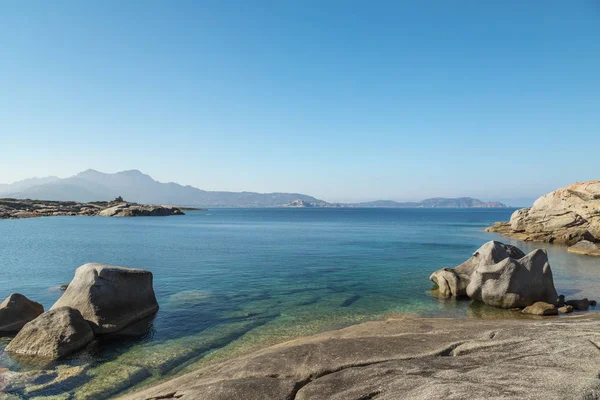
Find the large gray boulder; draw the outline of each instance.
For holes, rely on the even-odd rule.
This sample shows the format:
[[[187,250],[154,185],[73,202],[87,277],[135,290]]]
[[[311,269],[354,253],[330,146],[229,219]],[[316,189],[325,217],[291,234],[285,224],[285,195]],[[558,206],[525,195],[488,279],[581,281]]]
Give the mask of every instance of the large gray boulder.
[[[68,307],[60,307],[46,312],[27,324],[23,328],[4,350],[9,354],[46,359],[59,359],[85,346],[95,338],[89,325],[78,311]]]
[[[17,293],[13,293],[0,304],[0,333],[6,333],[19,331],[25,324],[34,319],[44,312],[44,309],[42,305],[29,299],[23,295]]]
[[[520,258],[525,255],[521,250],[514,246],[495,241],[490,241],[481,246],[468,260],[453,269],[449,268],[444,268],[433,273],[430,278],[438,287],[439,293],[447,297],[456,296],[467,296],[466,289],[470,281],[471,274],[479,267],[482,266],[495,264],[509,257],[516,258]]]
[[[489,305],[504,308],[521,308],[529,306],[537,302],[556,303],[558,296],[553,282],[553,278],[546,252],[538,248],[522,258],[517,259],[509,257],[495,264],[487,265],[481,265],[474,270],[470,277],[470,281],[466,290],[468,296],[473,299],[481,301]]]
[[[79,310],[83,316],[89,323],[95,334],[104,334],[118,331],[132,323],[155,313],[159,309],[153,288],[153,277],[150,271],[93,263],[82,265],[77,269],[74,278],[62,296],[51,309],[67,306]]]

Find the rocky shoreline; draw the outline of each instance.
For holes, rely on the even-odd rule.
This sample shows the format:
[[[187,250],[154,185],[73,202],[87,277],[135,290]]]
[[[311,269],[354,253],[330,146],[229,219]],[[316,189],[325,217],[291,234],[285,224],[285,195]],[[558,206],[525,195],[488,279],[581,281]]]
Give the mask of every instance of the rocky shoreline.
[[[123,400],[176,399],[246,400],[285,399],[301,400],[394,399],[430,400],[454,398],[485,399],[538,399],[597,398],[600,391],[600,365],[598,333],[600,318],[591,315],[586,317],[537,320],[481,320],[434,318],[406,318],[366,323],[281,344],[235,359],[201,369],[152,387],[123,396]]]
[[[95,216],[118,217],[153,216],[161,216],[184,215],[180,208],[171,206],[151,205],[143,205],[124,201],[121,199],[105,202],[94,202],[84,203],[68,201],[53,201],[21,199],[4,198],[0,200],[0,219],[17,219],[56,216]]]
[[[523,241],[536,241],[573,246],[581,242],[586,242],[573,251],[580,254],[593,255],[600,255],[600,250],[595,243],[600,243],[600,180],[593,180],[584,182],[578,182],[547,194],[536,200],[531,208],[520,209],[514,212],[508,222],[498,222],[485,230],[489,232],[494,232]]]

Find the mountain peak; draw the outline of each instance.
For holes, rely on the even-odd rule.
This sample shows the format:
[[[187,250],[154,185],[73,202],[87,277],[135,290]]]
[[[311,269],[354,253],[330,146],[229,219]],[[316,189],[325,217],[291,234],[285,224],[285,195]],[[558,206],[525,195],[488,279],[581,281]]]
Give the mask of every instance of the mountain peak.
[[[139,170],[135,169],[130,169],[132,170],[126,170],[115,173],[119,175],[136,176],[143,176],[147,175],[143,173]]]

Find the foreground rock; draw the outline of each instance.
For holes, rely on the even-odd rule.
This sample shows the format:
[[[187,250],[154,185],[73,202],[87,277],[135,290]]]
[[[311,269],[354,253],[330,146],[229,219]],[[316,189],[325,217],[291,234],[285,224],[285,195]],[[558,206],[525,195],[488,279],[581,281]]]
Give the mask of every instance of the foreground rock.
[[[91,263],[82,266],[77,269],[74,278],[58,301],[53,305],[52,310],[67,306],[78,310],[90,324],[95,334],[104,334],[118,331],[132,323],[155,313],[158,309],[158,305],[153,288],[153,277],[150,271]]]
[[[29,299],[21,294],[13,293],[0,304],[0,333],[7,333],[19,331],[25,324],[34,319],[44,312],[44,309],[42,305]]]
[[[558,298],[546,252],[538,249],[526,255],[517,247],[494,241],[485,244],[477,250],[469,260],[454,269],[446,268],[435,272],[430,276],[430,280],[437,284],[439,292],[447,296],[466,296],[492,306],[504,308],[523,308],[540,301],[555,304]]]
[[[497,223],[486,231],[496,232],[522,240],[546,242],[573,245],[581,241],[600,242],[600,179],[584,182],[579,182],[557,190],[541,197],[535,201],[532,207],[518,210],[513,213],[509,222]]]
[[[282,344],[242,357],[203,368],[167,382],[123,397],[128,400],[139,400],[177,398],[181,400],[196,399],[226,400],[239,399],[255,400],[284,399],[308,400],[387,399],[435,400],[458,399],[536,399],[553,400],[598,398],[600,361],[598,354],[600,322],[597,317],[583,318],[565,318],[541,321],[526,320],[400,319],[367,323]]]
[[[527,307],[537,302],[555,303],[558,297],[553,281],[553,278],[546,252],[540,248],[519,259],[507,258],[497,264],[489,265],[483,265],[476,269],[471,276],[471,280],[467,288],[467,294],[470,298],[481,301],[488,305],[503,308]]]
[[[78,311],[68,307],[60,307],[46,312],[27,324],[23,328],[4,350],[13,355],[49,359],[58,359],[77,351],[91,342],[95,338],[89,325]]]
[[[600,245],[586,240],[583,240],[568,248],[568,252],[584,255],[596,256],[600,256]]]
[[[430,278],[438,287],[439,292],[443,295],[448,296],[456,296],[458,297],[467,295],[466,290],[471,276],[476,269],[482,266],[495,264],[509,257],[514,258],[520,258],[525,255],[521,250],[514,246],[495,241],[490,241],[479,248],[467,261],[453,269],[449,268],[442,269],[433,273]]]
[[[109,202],[96,202],[84,203],[64,201],[51,201],[22,199],[0,199],[0,219],[15,219],[51,216],[94,216],[98,215],[107,216],[158,216],[181,215],[185,214],[179,208],[168,206],[140,205],[135,203],[125,202],[121,199]]]

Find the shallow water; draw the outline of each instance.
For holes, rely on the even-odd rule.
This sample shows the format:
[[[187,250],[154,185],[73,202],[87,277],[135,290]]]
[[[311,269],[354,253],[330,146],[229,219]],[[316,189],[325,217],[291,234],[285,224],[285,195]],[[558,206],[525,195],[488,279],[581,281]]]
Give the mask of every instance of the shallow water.
[[[468,302],[439,299],[431,295],[428,277],[432,271],[464,261],[484,242],[495,239],[518,245],[526,252],[538,247],[547,248],[558,291],[569,296],[598,298],[600,259],[568,254],[565,248],[548,245],[516,242],[481,230],[493,222],[508,219],[513,209],[213,209],[206,211],[190,211],[185,216],[138,218],[58,217],[0,222],[0,298],[18,291],[49,308],[61,294],[56,287],[70,281],[76,268],[89,261],[149,269],[153,272],[156,293],[161,308],[155,318],[141,323],[130,332],[96,342],[71,359],[44,367],[48,371],[40,379],[39,366],[25,365],[0,353],[0,367],[19,372],[4,374],[5,391],[15,396],[27,398],[75,394],[75,398],[105,398],[140,384],[191,368],[206,359],[223,357],[292,338],[397,313],[412,313],[426,316],[511,317],[516,315]],[[0,339],[0,350],[8,339]]]

